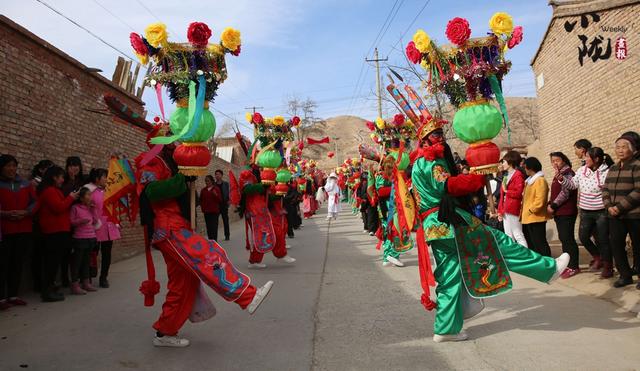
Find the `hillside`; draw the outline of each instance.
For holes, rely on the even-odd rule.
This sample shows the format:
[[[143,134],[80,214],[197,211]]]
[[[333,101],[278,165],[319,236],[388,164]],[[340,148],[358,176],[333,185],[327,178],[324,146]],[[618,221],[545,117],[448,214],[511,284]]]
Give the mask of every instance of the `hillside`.
[[[362,143],[374,145],[369,136],[370,132],[365,125],[366,120],[362,118],[353,116],[337,116],[316,123],[311,127],[304,129],[304,137],[321,138],[327,136],[331,138],[331,143],[323,145],[305,145],[304,153],[306,157],[316,160],[321,168],[326,169],[335,167],[341,163],[347,158],[358,156],[358,144]],[[538,135],[538,112],[535,98],[521,97],[506,98],[512,133],[511,134],[511,146],[526,146],[534,142]],[[452,131],[447,133],[450,143],[454,150],[463,153],[468,145],[456,139]],[[507,144],[507,132],[505,128],[495,140],[495,143],[503,149]],[[445,117],[451,122],[455,112],[449,107],[444,107]],[[332,159],[327,158],[327,153],[332,151],[336,154]]]

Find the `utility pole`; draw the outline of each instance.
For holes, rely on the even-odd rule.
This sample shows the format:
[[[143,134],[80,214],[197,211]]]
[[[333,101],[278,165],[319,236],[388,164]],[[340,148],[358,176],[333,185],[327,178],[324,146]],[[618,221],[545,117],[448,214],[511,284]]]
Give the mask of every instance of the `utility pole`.
[[[243,108],[248,110],[251,109],[255,115],[257,109],[264,109],[264,107],[259,107],[253,106],[251,107],[247,107]]]
[[[389,58],[379,59],[377,46],[374,52],[374,59],[369,59],[365,58],[366,63],[367,62],[375,62],[376,70],[376,83],[377,87],[378,109],[378,116],[382,118],[382,109],[381,88],[380,71],[379,62],[382,61],[387,61],[388,59]]]

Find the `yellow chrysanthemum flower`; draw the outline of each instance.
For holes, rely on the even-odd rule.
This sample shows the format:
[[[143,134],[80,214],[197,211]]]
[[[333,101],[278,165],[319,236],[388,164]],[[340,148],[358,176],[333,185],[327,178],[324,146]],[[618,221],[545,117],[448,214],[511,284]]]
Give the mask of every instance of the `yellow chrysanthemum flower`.
[[[147,26],[145,30],[145,38],[152,46],[157,47],[166,44],[168,37],[165,23],[154,23]]]
[[[221,45],[217,44],[210,44],[207,46],[207,50],[211,53],[212,53],[220,55],[224,54],[224,51]]]
[[[378,128],[378,129],[383,130],[385,127],[385,122],[381,117],[377,117],[379,118],[376,118],[375,123]]]
[[[245,115],[245,118],[248,123],[252,123],[253,117],[253,115],[249,112],[248,111]]]
[[[284,117],[280,116],[275,116],[274,118],[273,116],[272,122],[274,126],[280,126],[284,125],[285,121]]]
[[[425,53],[429,51],[431,48],[431,40],[427,33],[424,30],[420,29],[414,34],[413,39],[412,39],[416,47],[421,53]]]
[[[420,66],[424,69],[428,71],[430,69],[430,65],[426,60],[422,60],[420,64]]]
[[[231,51],[235,51],[241,44],[240,31],[232,28],[228,27],[223,30],[221,37],[221,41],[223,46]]]
[[[496,12],[492,17],[489,22],[489,26],[493,32],[497,35],[510,35],[513,31],[513,21],[512,17],[508,14],[503,12]]]

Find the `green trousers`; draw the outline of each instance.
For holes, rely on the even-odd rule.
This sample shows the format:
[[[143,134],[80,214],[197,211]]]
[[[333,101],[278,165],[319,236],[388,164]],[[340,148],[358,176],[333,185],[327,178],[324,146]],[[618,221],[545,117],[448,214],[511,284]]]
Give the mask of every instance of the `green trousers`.
[[[387,239],[383,243],[382,247],[383,257],[383,262],[387,262],[388,261],[387,257],[399,258],[400,254],[395,250],[394,245],[392,241]]]
[[[434,240],[429,242],[437,265],[434,274],[438,284],[436,288],[437,300],[437,306],[434,327],[434,334],[457,334],[462,330],[463,322],[463,312],[460,300],[461,291],[466,289],[463,282],[456,243],[454,239],[444,239],[442,240]],[[543,256],[519,244],[500,231],[487,227],[495,238],[506,264],[511,272],[515,272],[542,282],[548,282],[556,271],[556,264],[553,258]]]

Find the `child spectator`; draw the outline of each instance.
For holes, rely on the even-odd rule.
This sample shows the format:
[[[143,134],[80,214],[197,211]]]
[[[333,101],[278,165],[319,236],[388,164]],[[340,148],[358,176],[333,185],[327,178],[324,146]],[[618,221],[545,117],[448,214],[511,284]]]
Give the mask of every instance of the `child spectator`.
[[[70,221],[73,228],[73,249],[71,263],[71,293],[75,295],[83,295],[90,291],[96,291],[89,281],[89,255],[96,245],[96,233],[95,226],[99,223],[96,215],[92,208],[91,193],[87,187],[82,187],[78,194],[78,202],[72,206],[70,214]]]

